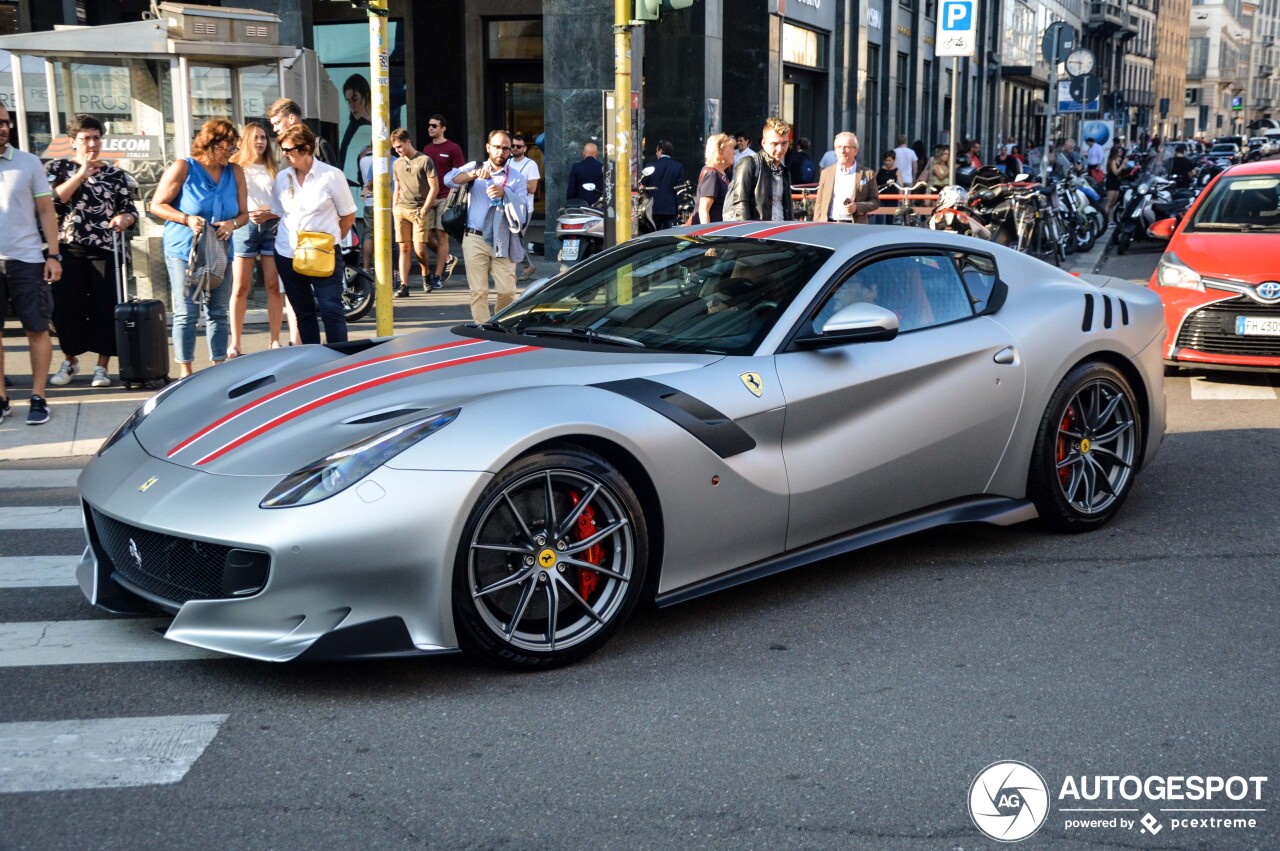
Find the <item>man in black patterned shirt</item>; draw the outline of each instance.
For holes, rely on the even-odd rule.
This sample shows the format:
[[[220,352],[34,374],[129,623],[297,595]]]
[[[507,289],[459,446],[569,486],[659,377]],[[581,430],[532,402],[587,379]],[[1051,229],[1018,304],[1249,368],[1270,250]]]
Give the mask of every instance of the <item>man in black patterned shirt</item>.
[[[95,351],[99,357],[91,381],[91,387],[110,387],[109,359],[116,354],[114,311],[118,298],[118,264],[113,255],[113,240],[118,240],[121,249],[128,249],[122,234],[139,219],[124,172],[99,158],[102,141],[102,125],[93,115],[77,115],[67,128],[76,154],[73,160],[58,159],[47,164],[46,173],[53,192],[64,256],[63,277],[53,285],[53,322],[64,357],[61,367],[49,380],[52,385],[67,385],[79,371],[79,355]]]

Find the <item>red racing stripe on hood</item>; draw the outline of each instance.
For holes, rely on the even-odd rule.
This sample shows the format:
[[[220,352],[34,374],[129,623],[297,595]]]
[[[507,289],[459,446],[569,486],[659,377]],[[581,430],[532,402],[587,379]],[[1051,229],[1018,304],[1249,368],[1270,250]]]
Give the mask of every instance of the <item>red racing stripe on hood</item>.
[[[167,457],[171,457],[221,426],[277,398],[329,378],[359,369],[402,358],[412,357],[432,352],[479,344],[481,340],[462,340],[379,357],[354,364],[348,364],[299,381],[261,397],[224,416],[185,439],[175,446],[167,453]]]
[[[798,229],[817,226],[827,223],[811,222],[797,222],[766,229],[746,235],[751,238],[766,238]]]
[[[281,425],[311,411],[352,395],[395,381],[437,370],[537,350],[537,346],[519,346],[504,350],[462,357],[450,360],[407,369],[361,382],[338,390],[283,413],[222,446],[197,461],[194,466],[203,465]]]
[[[720,223],[714,224],[688,233],[687,236],[700,236],[712,233],[718,231],[746,224],[750,224],[750,222],[734,221],[735,222]]]

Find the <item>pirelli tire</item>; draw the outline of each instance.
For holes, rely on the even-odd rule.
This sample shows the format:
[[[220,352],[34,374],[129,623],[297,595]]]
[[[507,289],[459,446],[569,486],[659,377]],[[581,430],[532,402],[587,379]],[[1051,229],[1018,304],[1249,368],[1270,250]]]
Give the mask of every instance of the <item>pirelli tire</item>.
[[[548,669],[573,662],[599,649],[628,617],[644,589],[649,557],[648,531],[639,499],[625,477],[605,459],[583,448],[563,448],[522,457],[498,473],[477,501],[464,528],[456,559],[453,581],[453,609],[459,644],[466,653],[492,664],[524,670]]]

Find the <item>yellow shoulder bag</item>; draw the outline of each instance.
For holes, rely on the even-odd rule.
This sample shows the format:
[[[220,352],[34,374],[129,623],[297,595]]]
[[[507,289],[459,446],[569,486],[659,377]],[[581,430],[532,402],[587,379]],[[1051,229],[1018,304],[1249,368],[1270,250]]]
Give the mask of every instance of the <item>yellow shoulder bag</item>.
[[[312,277],[328,277],[332,275],[336,265],[335,242],[333,235],[325,232],[299,231],[297,235],[297,244],[292,263],[293,270],[299,274]],[[290,174],[290,196],[293,197],[293,180]]]

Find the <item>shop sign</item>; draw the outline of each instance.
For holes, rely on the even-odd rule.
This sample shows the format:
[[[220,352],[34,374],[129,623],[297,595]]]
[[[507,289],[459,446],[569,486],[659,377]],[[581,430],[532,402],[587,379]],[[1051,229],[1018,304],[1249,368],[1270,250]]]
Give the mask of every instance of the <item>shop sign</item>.
[[[128,160],[135,161],[143,160],[158,161],[164,160],[160,136],[142,135],[103,136],[99,158],[108,161]],[[40,155],[41,159],[48,159],[70,158],[74,156],[71,138],[65,134],[54,138]]]
[[[837,0],[769,0],[768,11],[790,21],[830,32],[835,30]]]

